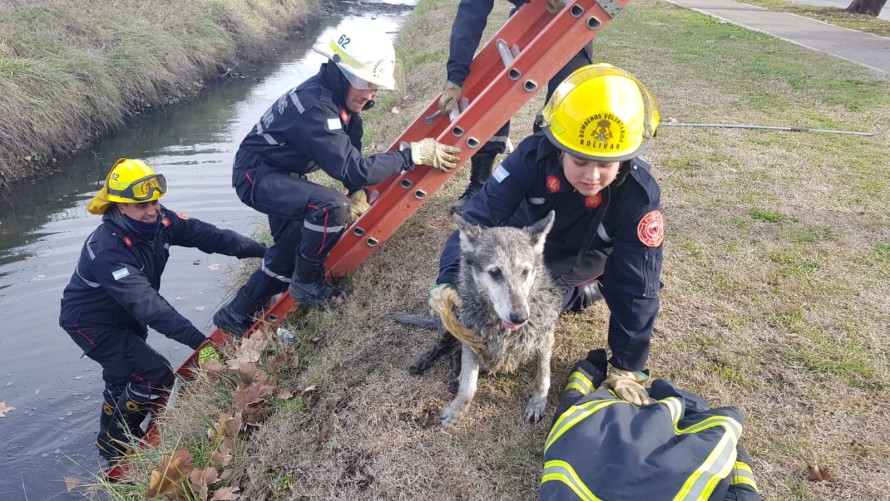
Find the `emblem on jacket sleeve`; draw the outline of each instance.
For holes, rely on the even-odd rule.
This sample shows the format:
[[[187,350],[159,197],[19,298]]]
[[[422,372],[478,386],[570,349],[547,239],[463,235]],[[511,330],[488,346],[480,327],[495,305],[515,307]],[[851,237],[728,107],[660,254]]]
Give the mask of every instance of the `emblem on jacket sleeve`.
[[[585,197],[585,206],[589,208],[596,208],[600,205],[602,201],[602,197],[601,193],[597,193],[594,195]]]
[[[664,236],[663,217],[660,211],[656,210],[648,212],[640,221],[637,230],[639,240],[645,245],[649,247],[657,247],[662,244]]]
[[[177,211],[173,211],[176,216],[181,220],[189,220],[190,218],[190,217],[184,214]]]
[[[559,180],[556,176],[551,174],[547,177],[546,182],[546,186],[548,190],[552,193],[557,192],[560,188],[561,184]]]

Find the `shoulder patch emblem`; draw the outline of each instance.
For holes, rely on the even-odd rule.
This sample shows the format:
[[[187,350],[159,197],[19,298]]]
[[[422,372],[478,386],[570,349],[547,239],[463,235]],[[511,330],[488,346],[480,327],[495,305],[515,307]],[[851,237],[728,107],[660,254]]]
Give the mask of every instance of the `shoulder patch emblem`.
[[[117,281],[129,276],[129,270],[125,267],[122,268],[117,270],[112,271],[112,274],[115,280]]]
[[[546,182],[546,186],[548,190],[552,193],[559,191],[561,185],[560,181],[556,176],[551,174],[547,177]]]
[[[342,124],[341,120],[338,116],[337,118],[328,118],[326,121],[327,130],[329,131],[342,130]]]
[[[190,218],[190,217],[184,214],[177,211],[173,211],[174,213],[179,219],[184,220],[189,220]]]
[[[132,247],[133,245],[133,243],[129,236],[123,236],[122,240],[127,247]]]
[[[658,247],[662,244],[664,236],[664,230],[663,217],[661,211],[655,210],[648,213],[641,219],[638,225],[637,232],[639,240],[645,245],[649,247]]]
[[[499,183],[503,182],[510,174],[503,166],[503,164],[499,164],[491,176]]]
[[[601,204],[602,200],[602,196],[599,192],[594,195],[586,197],[585,200],[585,206],[589,208],[597,208]]]

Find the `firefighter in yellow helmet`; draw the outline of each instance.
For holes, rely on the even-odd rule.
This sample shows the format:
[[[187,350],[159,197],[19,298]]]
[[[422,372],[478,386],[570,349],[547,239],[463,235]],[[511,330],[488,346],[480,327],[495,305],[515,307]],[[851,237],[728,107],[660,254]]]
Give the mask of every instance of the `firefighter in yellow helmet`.
[[[194,247],[208,253],[219,253],[243,258],[264,256],[265,246],[230,230],[224,230],[165,208],[158,200],[167,193],[166,179],[141,160],[121,159],[114,164],[104,184],[88,205],[89,212],[102,216],[102,223],[86,240],[74,273],[62,295],[60,324],[84,354],[102,365],[105,387],[97,445],[102,456],[112,462],[127,450],[128,441],[143,434],[139,425],[161,396],[172,386],[173,380],[169,362],[146,342],[148,327],[194,349],[201,348],[200,358],[204,360],[218,355],[203,333],[171,306],[158,291],[171,246]]]
[[[648,380],[646,365],[653,325],[658,311],[664,228],[660,202],[660,191],[647,163],[639,157],[656,131],[660,119],[656,102],[646,86],[626,72],[607,64],[593,64],[578,69],[558,86],[538,117],[542,131],[525,139],[493,172],[492,177],[467,205],[462,215],[468,222],[486,227],[503,226],[525,227],[555,211],[557,217],[545,243],[544,259],[563,294],[563,311],[581,311],[602,297],[610,310],[608,340],[611,351],[609,376],[604,384],[620,397],[639,405],[650,402],[644,387]],[[457,232],[448,240],[441,256],[437,286],[431,290],[431,307],[440,312],[445,299],[458,297],[453,285],[459,273],[459,241]]]

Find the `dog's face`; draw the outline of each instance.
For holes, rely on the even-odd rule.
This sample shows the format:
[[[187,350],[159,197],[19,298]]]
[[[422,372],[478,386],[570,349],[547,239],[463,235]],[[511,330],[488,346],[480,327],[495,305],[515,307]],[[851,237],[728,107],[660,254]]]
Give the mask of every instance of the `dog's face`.
[[[511,330],[519,328],[527,322],[529,317],[528,298],[536,279],[538,273],[547,273],[547,269],[539,268],[539,257],[543,251],[546,236],[552,226],[555,216],[552,210],[545,218],[529,227],[520,229],[516,228],[502,227],[487,229],[472,225],[461,218],[456,218],[460,230],[461,258],[470,267],[477,291],[481,296],[486,297],[501,320],[503,326]]]

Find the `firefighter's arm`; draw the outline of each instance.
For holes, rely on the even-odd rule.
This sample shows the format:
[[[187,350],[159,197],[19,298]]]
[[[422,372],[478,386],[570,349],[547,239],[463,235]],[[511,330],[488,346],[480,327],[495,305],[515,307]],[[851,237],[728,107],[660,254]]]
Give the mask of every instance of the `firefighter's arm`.
[[[151,285],[148,278],[141,270],[139,265],[121,255],[113,255],[107,251],[97,254],[95,261],[95,279],[105,291],[119,303],[132,316],[143,325],[147,325],[169,338],[195,349],[204,341],[205,336],[184,317],[175,310]]]

